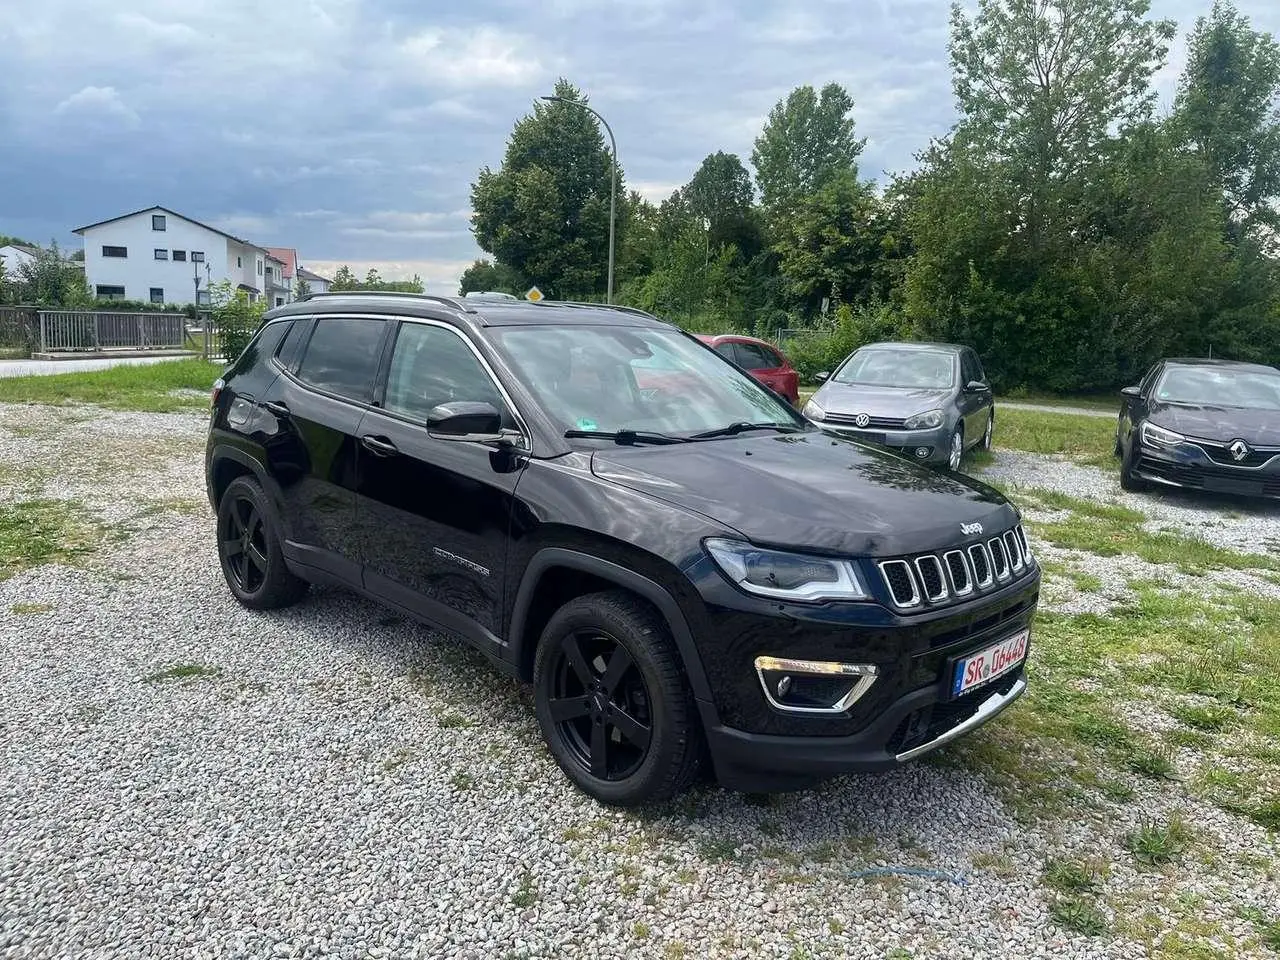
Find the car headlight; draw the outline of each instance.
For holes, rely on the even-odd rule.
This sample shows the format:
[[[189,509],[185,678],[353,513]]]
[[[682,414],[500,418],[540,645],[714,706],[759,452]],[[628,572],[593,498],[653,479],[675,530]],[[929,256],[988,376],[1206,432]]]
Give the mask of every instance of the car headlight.
[[[943,422],[943,412],[939,409],[935,409],[915,415],[906,419],[903,426],[907,429],[926,429],[940,427]]]
[[[1173,431],[1158,426],[1146,420],[1141,426],[1141,436],[1143,443],[1155,447],[1167,447],[1179,445],[1185,440],[1184,436]]]
[[[811,420],[816,420],[820,421],[825,419],[826,413],[825,409],[814,400],[810,399],[806,403],[802,409],[802,415]]]
[[[761,549],[744,542],[711,538],[705,542],[706,549],[717,565],[731,581],[746,592],[765,597],[801,601],[832,600],[864,600],[870,598],[852,561]]]

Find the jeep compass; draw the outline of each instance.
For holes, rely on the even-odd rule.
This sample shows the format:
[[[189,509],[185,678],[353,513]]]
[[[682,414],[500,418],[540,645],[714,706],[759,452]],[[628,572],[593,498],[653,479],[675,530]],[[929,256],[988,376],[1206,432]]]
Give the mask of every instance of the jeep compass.
[[[250,609],[279,608],[301,600],[311,582],[342,585],[472,643],[501,670],[533,684],[536,717],[552,755],[572,782],[600,801],[624,806],[659,801],[684,789],[703,768],[731,790],[792,790],[836,774],[894,768],[977,728],[1020,697],[1040,575],[1015,508],[995,491],[960,475],[931,471],[892,451],[818,431],[776,394],[697,339],[640,310],[586,304],[464,300],[420,295],[358,293],[313,295],[270,312],[250,345],[214,386],[206,464],[220,563],[231,593]]]

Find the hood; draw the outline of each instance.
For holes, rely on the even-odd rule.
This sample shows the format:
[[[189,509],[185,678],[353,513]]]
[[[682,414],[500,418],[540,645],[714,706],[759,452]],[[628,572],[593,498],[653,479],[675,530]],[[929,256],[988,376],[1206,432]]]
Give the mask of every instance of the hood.
[[[1280,411],[1161,402],[1151,402],[1148,418],[1155,424],[1188,436],[1221,442],[1227,444],[1236,439],[1240,439],[1253,446],[1280,446]]]
[[[727,525],[757,545],[858,555],[889,556],[943,548],[973,539],[962,534],[961,523],[981,522],[989,536],[1015,524],[1018,514],[998,492],[978,482],[921,467],[885,450],[831,437],[816,431],[793,434],[761,434],[664,446],[620,447],[594,453],[591,471],[599,477],[693,511]]]
[[[876,417],[905,418],[943,406],[949,399],[954,391],[949,387],[944,389],[872,386],[827,382],[815,393],[814,400],[827,411],[843,414],[856,414],[863,413]]]

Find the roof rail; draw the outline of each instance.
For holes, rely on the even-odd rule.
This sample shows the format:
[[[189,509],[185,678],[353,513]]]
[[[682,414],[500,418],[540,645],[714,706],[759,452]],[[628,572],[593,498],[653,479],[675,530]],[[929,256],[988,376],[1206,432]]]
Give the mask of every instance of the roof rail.
[[[553,306],[565,306],[577,308],[603,309],[616,310],[664,322],[661,318],[640,308],[617,304],[607,304],[591,302],[573,301],[543,300],[538,303]]]
[[[351,290],[335,291],[331,290],[323,292],[311,292],[295,300],[294,302],[330,297],[353,296],[370,296],[426,300],[444,304],[464,312],[476,313],[474,306],[456,298],[430,294],[401,291],[369,290]]]

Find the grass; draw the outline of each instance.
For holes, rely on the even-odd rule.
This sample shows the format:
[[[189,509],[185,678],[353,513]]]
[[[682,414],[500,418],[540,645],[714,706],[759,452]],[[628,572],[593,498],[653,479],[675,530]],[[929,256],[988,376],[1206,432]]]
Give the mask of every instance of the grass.
[[[97,547],[101,533],[75,502],[41,499],[34,499],[0,504],[0,580],[6,579],[23,570],[50,563],[73,563]]]
[[[34,615],[46,613],[51,611],[55,608],[52,604],[35,602],[19,602],[11,605],[10,612],[15,615]]]
[[[1051,489],[1035,488],[1025,488],[1018,491],[1020,495],[1033,501],[1041,507],[1051,510],[1067,510],[1084,517],[1105,521],[1116,524],[1139,524],[1145,522],[1146,516],[1139,511],[1121,505],[1074,497]]]
[[[1117,464],[1114,457],[1115,423],[1108,419],[1079,415],[1001,408],[997,405],[995,448],[1006,448],[1041,454],[1063,454],[1080,463],[1109,468]]]
[[[1082,898],[1070,897],[1061,897],[1050,904],[1050,915],[1054,922],[1065,929],[1087,936],[1099,936],[1107,932],[1108,926],[1105,916],[1094,906]]]
[[[1043,873],[1044,882],[1052,888],[1062,893],[1075,894],[1092,892],[1096,889],[1098,881],[1098,871],[1094,866],[1070,861],[1060,861],[1056,860],[1046,863]]]
[[[1238,716],[1232,708],[1216,705],[1207,706],[1180,706],[1173,708],[1170,712],[1175,719],[1188,726],[1204,732],[1219,732],[1235,722]]]
[[[1174,816],[1165,824],[1148,823],[1128,835],[1125,843],[1137,862],[1149,866],[1166,864],[1177,860],[1186,850],[1190,840],[1189,832],[1178,817]]]
[[[48,404],[91,403],[108,409],[162,413],[208,409],[211,385],[223,372],[223,366],[198,359],[181,359],[141,365],[125,365],[104,370],[0,379],[0,402],[19,402]],[[199,396],[184,395],[175,391],[199,391]]]
[[[510,900],[513,905],[522,908],[532,907],[539,900],[539,895],[531,873],[526,870],[521,875],[517,889],[511,896]]]
[[[1004,396],[1009,402],[1053,406],[1073,407],[1111,413],[1118,412],[1120,399],[1118,391],[1093,392],[1084,394],[1061,394],[1021,389],[1015,389]]]
[[[217,667],[196,663],[188,663],[184,664],[178,664],[144,677],[141,682],[148,683],[158,683],[177,680],[210,677],[215,676],[221,671]]]

